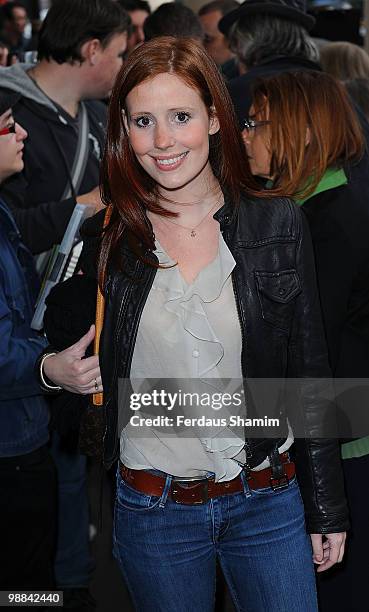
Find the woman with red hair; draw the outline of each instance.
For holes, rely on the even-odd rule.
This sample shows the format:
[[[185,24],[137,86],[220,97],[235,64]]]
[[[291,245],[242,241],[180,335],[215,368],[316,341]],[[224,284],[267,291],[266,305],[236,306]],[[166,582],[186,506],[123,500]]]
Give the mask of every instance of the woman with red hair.
[[[348,553],[344,563],[328,574],[320,577],[320,607],[322,611],[344,612],[351,610],[366,612],[368,596],[367,567],[369,499],[362,495],[362,483],[369,480],[369,441],[366,415],[363,379],[367,379],[369,368],[369,214],[368,154],[364,154],[364,142],[361,126],[343,85],[328,74],[308,71],[281,74],[259,82],[254,89],[251,117],[245,121],[244,139],[252,172],[264,178],[270,195],[288,194],[300,205],[308,220],[314,249],[317,278],[331,370],[335,379],[336,390],[340,390],[339,405],[343,412],[341,438],[347,438],[341,449],[351,524]]]
[[[99,259],[99,281],[107,303],[100,347],[100,359],[105,400],[104,462],[108,467],[119,457],[114,528],[114,550],[138,611],[210,611],[214,605],[216,558],[220,563],[237,609],[258,611],[317,610],[313,561],[324,570],[342,559],[347,519],[336,441],[320,438],[295,439],[283,405],[280,409],[280,426],[274,437],[253,437],[244,430],[234,431],[224,423],[205,430],[195,426],[204,409],[201,403],[192,408],[190,434],[177,427],[182,389],[212,393],[229,389],[230,382],[245,379],[330,377],[316,289],[311,246],[301,214],[288,198],[253,197],[257,187],[252,178],[227,91],[214,63],[198,43],[189,39],[157,38],[134,50],[118,76],[111,98],[108,135],[102,171],[102,196],[112,215],[103,233]],[[324,400],[307,388],[302,393],[304,428],[319,431]],[[150,404],[153,408],[147,419],[142,410]],[[84,229],[87,234],[96,221],[88,221]],[[305,529],[313,535],[314,552]]]

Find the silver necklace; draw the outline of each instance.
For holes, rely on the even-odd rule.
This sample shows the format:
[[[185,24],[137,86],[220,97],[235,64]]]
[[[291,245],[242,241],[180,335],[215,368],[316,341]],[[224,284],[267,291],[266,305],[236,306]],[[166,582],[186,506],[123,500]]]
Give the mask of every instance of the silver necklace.
[[[192,227],[185,226],[166,217],[165,218],[161,217],[161,220],[164,221],[164,220],[172,224],[177,226],[190,232],[190,234],[189,234],[191,238],[196,238],[197,236],[197,231],[196,231],[200,226],[208,217],[213,210],[220,204],[220,200],[218,200],[214,205],[206,214],[202,219],[196,226]]]

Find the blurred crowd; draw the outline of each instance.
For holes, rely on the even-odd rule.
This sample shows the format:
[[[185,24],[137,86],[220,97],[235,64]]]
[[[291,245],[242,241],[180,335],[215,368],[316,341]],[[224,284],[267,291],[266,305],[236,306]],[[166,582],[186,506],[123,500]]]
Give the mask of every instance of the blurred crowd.
[[[152,10],[147,0],[56,0],[36,18],[33,5],[16,0],[1,3],[0,13],[0,384],[0,589],[63,589],[65,608],[88,611],[97,607],[88,589],[94,564],[89,547],[90,520],[86,476],[88,454],[101,453],[92,436],[102,424],[86,419],[86,395],[102,391],[100,371],[92,350],[94,312],[81,314],[77,324],[74,304],[82,301],[84,296],[71,294],[66,310],[58,312],[58,286],[48,300],[51,308],[45,320],[46,337],[30,329],[44,258],[62,239],[76,204],[90,207],[93,214],[105,208],[99,189],[100,165],[104,150],[110,95],[119,70],[135,48],[161,36],[195,39],[206,49],[227,84],[245,142],[245,127],[253,102],[253,86],[261,80],[287,72],[311,71],[330,74],[346,88],[354,114],[359,120],[363,141],[369,143],[369,57],[363,48],[348,41],[317,41],[308,34],[314,22],[301,1],[263,0],[213,0],[202,5],[197,12],[179,2],[164,3]],[[327,217],[310,217],[313,241],[329,243],[338,268],[328,301],[321,297],[334,376],[368,378],[369,354],[369,256],[365,236],[369,236],[369,168],[365,151],[359,165],[352,163],[345,184],[346,211],[322,202]],[[343,442],[341,448],[351,519],[352,532],[345,563],[317,581],[321,612],[367,612],[369,608],[367,549],[369,544],[369,499],[365,492],[369,478],[369,438]],[[345,346],[348,352],[342,367],[341,337],[347,333],[351,335]],[[63,339],[57,337],[60,317],[65,319]],[[321,283],[329,287],[330,278],[322,272]],[[336,290],[344,277],[345,289]],[[92,282],[90,292],[94,297],[96,287]]]

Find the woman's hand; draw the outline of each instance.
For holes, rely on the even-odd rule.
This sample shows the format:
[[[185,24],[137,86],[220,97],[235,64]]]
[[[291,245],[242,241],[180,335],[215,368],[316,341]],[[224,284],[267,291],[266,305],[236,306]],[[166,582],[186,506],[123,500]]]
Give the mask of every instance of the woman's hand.
[[[328,569],[337,563],[341,562],[343,557],[345,548],[346,532],[339,532],[341,533],[321,534],[311,534],[310,533],[313,551],[313,562],[318,565],[317,572],[322,572]]]
[[[95,335],[95,327],[93,324],[87,333],[76,343],[64,350],[54,355],[47,357],[44,362],[43,367],[44,374],[55,384],[70,392],[86,395],[96,393],[102,391],[102,384],[100,372],[98,356],[84,358],[86,350],[93,340]]]

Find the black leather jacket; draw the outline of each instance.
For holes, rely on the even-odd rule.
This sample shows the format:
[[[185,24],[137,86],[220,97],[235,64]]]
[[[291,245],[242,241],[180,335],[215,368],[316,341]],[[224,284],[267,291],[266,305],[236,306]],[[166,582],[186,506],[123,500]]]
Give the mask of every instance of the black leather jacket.
[[[226,197],[226,203],[213,217],[219,221],[222,234],[236,262],[232,275],[243,340],[242,369],[244,378],[329,377],[330,373],[322,325],[310,236],[303,216],[289,199],[242,199],[236,213]],[[122,248],[125,264],[125,272],[110,270],[107,277],[105,322],[100,344],[100,361],[105,396],[106,426],[104,441],[104,460],[108,467],[118,456],[118,442],[117,378],[129,378],[132,356],[141,315],[157,270],[143,263],[132,254],[123,239]],[[348,515],[343,487],[337,441],[324,439],[296,439],[294,457],[305,508],[308,532],[325,533],[344,531],[348,528]],[[251,465],[256,465],[266,457],[276,442],[271,439],[249,439]],[[322,407],[321,400],[311,394],[306,397],[304,406],[307,420],[319,422],[319,412]],[[97,223],[91,220],[85,223],[85,234],[89,234],[89,223]]]

